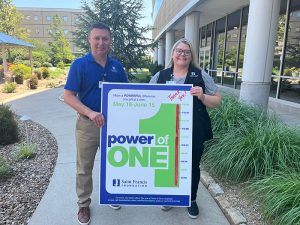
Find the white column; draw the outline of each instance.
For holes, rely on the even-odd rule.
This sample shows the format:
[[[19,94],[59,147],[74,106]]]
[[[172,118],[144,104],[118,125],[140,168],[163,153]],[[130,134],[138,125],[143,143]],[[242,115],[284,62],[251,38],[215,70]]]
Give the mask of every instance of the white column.
[[[154,47],[153,54],[153,63],[157,62],[158,60],[158,47]]]
[[[7,67],[6,54],[5,47],[3,46],[1,47],[2,55],[3,64],[4,74],[4,80],[6,78],[7,72]]]
[[[165,51],[164,48],[165,50],[164,46],[164,42],[161,38],[158,42],[158,58],[157,62],[158,60],[158,65],[165,65],[164,58],[165,60],[164,55]]]
[[[173,46],[175,42],[175,31],[173,30],[171,30],[166,33],[166,39],[165,56],[165,67],[167,67],[170,61],[171,55],[171,51]]]
[[[246,42],[244,60],[242,82],[240,94],[240,99],[248,104],[260,106],[264,108],[267,108],[270,89],[271,78],[273,63],[275,44],[278,24],[280,5],[280,0],[250,0],[249,14],[247,30]]]
[[[191,42],[194,48],[194,49],[196,56],[197,57],[198,57],[199,45],[199,29],[200,17],[200,13],[198,12],[193,12],[186,16],[185,21],[185,38]]]

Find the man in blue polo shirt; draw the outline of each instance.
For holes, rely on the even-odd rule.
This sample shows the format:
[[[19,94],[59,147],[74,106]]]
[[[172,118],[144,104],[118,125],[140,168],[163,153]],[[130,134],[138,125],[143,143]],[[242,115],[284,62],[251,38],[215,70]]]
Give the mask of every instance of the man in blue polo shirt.
[[[89,32],[88,39],[90,46],[90,52],[81,58],[75,60],[72,65],[69,72],[67,82],[65,86],[64,101],[77,111],[78,115],[77,117],[75,134],[76,134],[77,159],[76,188],[79,209],[77,217],[79,224],[86,225],[90,223],[90,213],[89,206],[91,202],[90,198],[93,186],[92,173],[96,153],[99,146],[100,134],[100,128],[105,124],[105,119],[100,111],[101,105],[101,90],[98,85],[103,81],[110,82],[129,82],[124,70],[122,64],[108,55],[111,45],[111,34],[110,29],[106,24],[98,23],[92,26]],[[121,206],[110,206],[114,209],[119,209]]]

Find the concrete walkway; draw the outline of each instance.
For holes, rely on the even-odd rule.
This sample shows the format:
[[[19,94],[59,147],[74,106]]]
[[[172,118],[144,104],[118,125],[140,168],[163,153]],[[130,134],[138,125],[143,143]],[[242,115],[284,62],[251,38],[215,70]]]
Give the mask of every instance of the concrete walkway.
[[[75,111],[57,98],[63,93],[63,88],[53,89],[12,101],[7,103],[16,114],[29,116],[34,121],[47,128],[56,138],[58,145],[58,157],[55,169],[46,192],[29,222],[29,225],[70,225],[77,224],[77,199],[75,191],[75,175],[76,169],[75,165],[76,155],[74,129],[75,131]],[[228,221],[218,206],[205,187],[201,183],[199,188],[197,201],[200,209],[200,214],[198,218],[194,220],[189,218],[185,208],[175,208],[167,212],[162,211],[159,207],[155,207],[145,206],[141,207],[131,206],[123,206],[121,210],[113,210],[107,206],[99,206],[97,201],[99,198],[99,181],[98,177],[99,165],[99,156],[96,156],[94,172],[94,189],[92,197],[91,212],[92,218],[91,225],[170,225],[180,225],[185,224],[194,225],[229,225]]]

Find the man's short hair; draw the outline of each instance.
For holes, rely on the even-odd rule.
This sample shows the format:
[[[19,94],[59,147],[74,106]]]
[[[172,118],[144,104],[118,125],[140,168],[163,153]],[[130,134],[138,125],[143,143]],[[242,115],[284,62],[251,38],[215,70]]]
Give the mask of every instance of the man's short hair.
[[[106,24],[102,22],[97,22],[99,23],[92,24],[89,30],[89,35],[90,33],[93,29],[104,29],[108,31],[111,36],[111,31],[109,26]]]

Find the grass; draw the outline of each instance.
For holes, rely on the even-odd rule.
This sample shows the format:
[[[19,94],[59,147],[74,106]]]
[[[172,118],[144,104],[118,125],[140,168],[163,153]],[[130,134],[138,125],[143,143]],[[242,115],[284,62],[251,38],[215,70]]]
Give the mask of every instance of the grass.
[[[222,98],[222,103],[220,107],[213,109],[209,109],[210,117],[213,123],[213,129],[214,133],[225,132],[232,129],[240,126],[246,123],[255,123],[262,112],[262,111],[257,108],[246,105],[238,101],[236,97],[232,95],[224,95]]]
[[[12,170],[10,166],[4,158],[0,156],[0,180],[3,180],[10,176],[12,172]]]
[[[270,174],[277,170],[285,170],[292,168],[300,172],[300,130],[296,128],[291,128],[279,121],[276,117],[267,114],[257,109],[241,105],[237,107],[236,100],[229,101],[227,106],[223,101],[220,112],[216,112],[212,120],[216,127],[213,129],[217,131],[216,139],[208,142],[205,153],[203,157],[203,164],[213,173],[219,176],[234,182],[241,182],[259,176],[264,176]]]
[[[131,72],[132,78],[131,76],[130,82],[133,83],[149,83],[150,79],[151,79],[151,75],[149,71],[145,70],[139,70],[135,72]]]
[[[67,70],[66,69],[54,68],[50,68],[49,70],[50,74],[50,78],[58,78],[62,77],[62,76],[67,74]]]
[[[263,217],[267,220],[272,221],[272,224],[277,225],[300,225],[300,176],[299,172],[293,172],[287,173],[277,173],[270,176],[262,179],[256,180],[246,189],[246,193],[253,199],[259,199],[263,203],[261,208]]]
[[[33,143],[23,142],[19,144],[17,154],[17,158],[20,159],[30,159],[34,157],[36,153],[37,148],[36,144]]]

